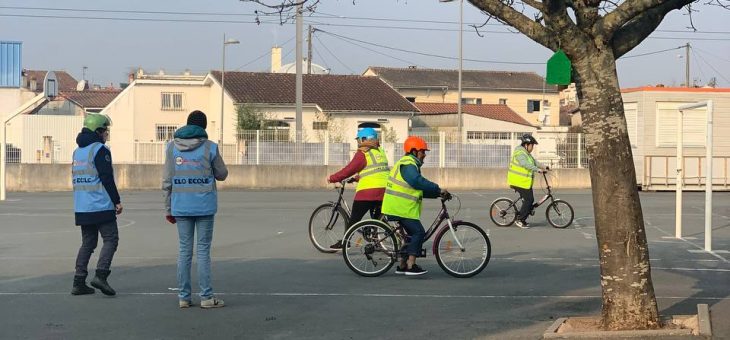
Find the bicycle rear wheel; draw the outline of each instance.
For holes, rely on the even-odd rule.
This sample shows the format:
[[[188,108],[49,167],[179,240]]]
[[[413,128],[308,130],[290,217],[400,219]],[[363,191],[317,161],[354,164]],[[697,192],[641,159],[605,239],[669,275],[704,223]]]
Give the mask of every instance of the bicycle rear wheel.
[[[379,276],[388,271],[396,261],[398,246],[398,242],[396,238],[395,233],[389,225],[379,220],[363,220],[350,227],[343,238],[343,257],[348,267],[353,271],[359,275],[369,277]]]
[[[328,253],[333,253],[338,250],[329,247],[341,239],[342,231],[346,229],[349,224],[349,216],[341,207],[334,211],[335,204],[331,202],[323,204],[316,208],[310,218],[308,227],[310,239],[315,248],[321,252]]]
[[[505,198],[499,198],[492,203],[490,207],[490,218],[497,226],[506,227],[512,225],[517,218],[518,212],[516,205],[511,199]]]
[[[561,200],[555,200],[547,207],[546,212],[546,217],[548,221],[553,227],[558,228],[565,228],[572,224],[574,217],[574,211],[571,205],[565,201]]]
[[[454,277],[465,278],[471,277],[481,272],[487,265],[491,256],[491,244],[489,239],[485,232],[477,225],[469,222],[456,222],[452,224],[455,231],[452,233],[448,226],[444,226],[434,240],[435,256],[440,267],[446,272]],[[460,243],[463,248],[459,248]]]

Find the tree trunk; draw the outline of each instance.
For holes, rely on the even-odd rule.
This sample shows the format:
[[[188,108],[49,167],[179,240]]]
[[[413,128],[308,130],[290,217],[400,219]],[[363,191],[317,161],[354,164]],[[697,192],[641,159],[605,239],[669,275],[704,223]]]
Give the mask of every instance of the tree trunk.
[[[593,45],[582,51],[580,56],[572,56],[579,101],[589,158],[590,171],[601,276],[602,298],[602,328],[608,330],[653,329],[659,327],[658,311],[651,276],[649,256],[642,211],[637,186],[635,171],[613,53],[610,48],[599,48]]]

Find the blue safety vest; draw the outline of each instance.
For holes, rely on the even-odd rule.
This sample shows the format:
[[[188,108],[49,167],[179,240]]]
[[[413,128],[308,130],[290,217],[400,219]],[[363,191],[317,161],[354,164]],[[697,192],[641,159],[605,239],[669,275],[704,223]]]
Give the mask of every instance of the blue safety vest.
[[[76,149],[73,154],[72,176],[74,195],[74,206],[75,212],[84,213],[114,210],[114,205],[100,180],[99,175],[94,163],[94,158],[101,148],[106,147],[104,144],[97,142],[84,147]]]
[[[214,215],[217,211],[217,191],[211,162],[217,153],[217,145],[210,141],[205,141],[202,145],[193,150],[187,151],[181,151],[174,147],[174,142],[168,143],[167,155],[174,163],[174,170],[172,179],[171,212],[173,216],[201,216]]]

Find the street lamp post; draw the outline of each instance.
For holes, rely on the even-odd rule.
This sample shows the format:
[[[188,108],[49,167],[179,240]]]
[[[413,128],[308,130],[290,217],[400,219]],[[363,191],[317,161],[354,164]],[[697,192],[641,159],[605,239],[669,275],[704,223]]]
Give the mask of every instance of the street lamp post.
[[[226,49],[225,49],[227,45],[235,44],[239,44],[240,42],[234,39],[230,39],[226,40],[225,34],[224,32],[223,39],[222,61],[221,82],[221,101],[219,129],[220,133],[219,138],[219,144],[222,148],[223,143],[224,111],[224,104],[225,82],[225,53]]]
[[[463,124],[462,113],[462,101],[463,97],[462,88],[463,55],[463,0],[459,0],[460,6],[459,31],[459,42],[458,46],[459,54],[458,83],[458,100],[457,105],[458,127],[459,139],[461,143],[462,137]],[[452,2],[456,0],[438,0],[441,2]]]

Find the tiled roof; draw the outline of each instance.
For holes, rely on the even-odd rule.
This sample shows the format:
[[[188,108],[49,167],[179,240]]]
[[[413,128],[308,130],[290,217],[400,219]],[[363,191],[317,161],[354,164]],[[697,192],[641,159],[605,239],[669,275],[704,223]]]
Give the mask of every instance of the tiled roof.
[[[58,88],[59,92],[64,91],[75,91],[78,81],[65,71],[54,71],[55,75],[59,82]],[[37,86],[36,88],[36,92],[42,92],[44,85],[44,81],[47,71],[43,70],[23,70],[23,71],[27,78],[27,83],[22,85],[27,88],[31,79],[36,79]]]
[[[509,122],[522,125],[531,126],[528,122],[506,105],[500,104],[465,104],[461,106],[463,113],[485,118]],[[442,114],[455,114],[459,111],[456,103],[413,103],[423,115]]]
[[[64,91],[60,93],[60,96],[64,97],[76,103],[83,108],[103,108],[113,101],[122,90],[87,90],[85,91]]]
[[[640,92],[644,91],[649,92],[678,92],[701,93],[730,93],[730,88],[713,88],[709,87],[695,88],[679,87],[647,86],[644,87],[630,88],[625,88],[621,89],[622,94],[623,93]]]
[[[341,75],[303,75],[303,102],[320,106],[324,111],[360,111],[383,112],[414,112],[418,110],[397,92],[378,78],[372,77]],[[225,83],[226,90],[236,103],[295,104],[295,74],[239,72],[226,72]],[[220,71],[211,71],[212,74],[220,84]]]
[[[372,67],[368,67],[380,78],[395,88],[407,88],[446,87],[453,91],[458,88],[458,70],[450,69],[391,68],[387,67]],[[499,71],[467,70],[462,70],[462,88],[490,90],[504,90],[543,91],[544,78],[533,72]],[[558,93],[556,85],[546,85],[545,92]]]

